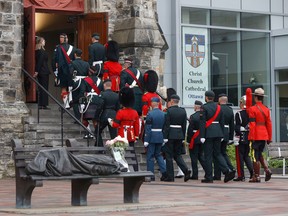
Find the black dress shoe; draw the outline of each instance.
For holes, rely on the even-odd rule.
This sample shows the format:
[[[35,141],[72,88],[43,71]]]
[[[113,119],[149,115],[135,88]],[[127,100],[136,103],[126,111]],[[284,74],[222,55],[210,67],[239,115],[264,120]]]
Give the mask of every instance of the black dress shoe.
[[[191,170],[188,170],[185,174],[184,178],[184,182],[187,182],[190,178],[191,174]]]
[[[206,179],[202,179],[201,182],[202,183],[213,183],[213,180]]]
[[[226,183],[231,180],[235,178],[235,171],[229,171],[229,172],[225,174],[224,183]]]
[[[221,181],[221,177],[215,177],[214,175],[213,180],[220,181]]]
[[[46,106],[43,106],[42,109],[49,110],[50,110],[50,108]]]
[[[180,176],[175,176],[175,178],[183,178],[185,176],[183,175],[178,175]]]

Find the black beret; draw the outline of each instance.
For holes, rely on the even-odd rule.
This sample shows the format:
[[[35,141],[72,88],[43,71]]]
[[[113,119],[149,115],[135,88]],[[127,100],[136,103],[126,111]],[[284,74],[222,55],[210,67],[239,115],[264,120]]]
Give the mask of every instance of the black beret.
[[[100,39],[100,35],[97,33],[93,33],[91,37],[96,39],[99,40]]]
[[[171,94],[171,99],[181,100],[180,99],[180,98],[177,94],[173,94],[172,96]]]
[[[111,80],[110,79],[106,79],[103,81],[103,85],[104,84],[107,82],[111,82]]]
[[[226,97],[228,96],[224,93],[222,93],[218,95],[219,99],[221,97]]]
[[[210,91],[206,91],[205,94],[205,96],[210,97],[215,97],[215,93],[214,92],[209,90]]]
[[[194,104],[197,105],[203,105],[203,103],[201,102],[202,101],[196,100]]]

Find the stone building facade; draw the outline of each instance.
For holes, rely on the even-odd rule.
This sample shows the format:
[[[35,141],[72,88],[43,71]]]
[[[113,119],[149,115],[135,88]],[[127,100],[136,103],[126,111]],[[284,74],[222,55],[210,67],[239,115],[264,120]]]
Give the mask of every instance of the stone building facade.
[[[24,126],[23,117],[29,116],[29,110],[25,103],[25,98],[23,76],[21,72],[23,65],[23,37],[23,14],[24,8],[22,0],[0,0],[0,70],[1,74],[0,81],[0,178],[13,175],[13,163],[11,159],[11,139],[16,138],[24,139]],[[85,6],[85,12],[109,12],[109,37],[119,43],[123,51],[124,56],[133,57],[136,66],[143,72],[149,69],[153,69],[159,72],[160,80],[163,73],[160,70],[161,66],[160,61],[165,43],[165,41],[162,37],[157,21],[156,4],[156,0],[84,0]]]

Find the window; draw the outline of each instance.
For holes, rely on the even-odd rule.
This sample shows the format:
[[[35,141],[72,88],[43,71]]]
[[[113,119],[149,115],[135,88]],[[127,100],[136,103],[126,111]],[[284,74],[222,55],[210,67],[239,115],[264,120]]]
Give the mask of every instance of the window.
[[[256,29],[268,30],[270,29],[269,16],[269,15],[258,14],[250,13],[241,13],[241,28]]]
[[[237,21],[237,17],[239,17],[240,13],[232,12],[222,11],[216,10],[212,10],[211,13],[211,25],[216,26],[236,27],[238,27],[240,26],[236,24],[240,22]]]
[[[188,8],[182,8],[182,23],[189,24],[207,25],[208,25],[208,22],[209,10],[204,9]]]

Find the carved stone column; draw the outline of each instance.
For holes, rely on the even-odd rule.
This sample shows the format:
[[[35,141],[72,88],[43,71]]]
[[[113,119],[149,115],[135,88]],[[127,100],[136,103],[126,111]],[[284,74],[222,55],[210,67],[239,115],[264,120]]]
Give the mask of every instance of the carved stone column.
[[[157,23],[156,10],[156,0],[118,0],[116,6],[118,11],[118,15],[115,24],[112,39],[117,41],[123,50],[125,56],[130,57],[134,59],[134,65],[144,72],[149,69],[152,69],[158,72],[161,80],[163,72],[160,72],[160,58],[161,50],[165,44],[165,42],[161,34]]]

